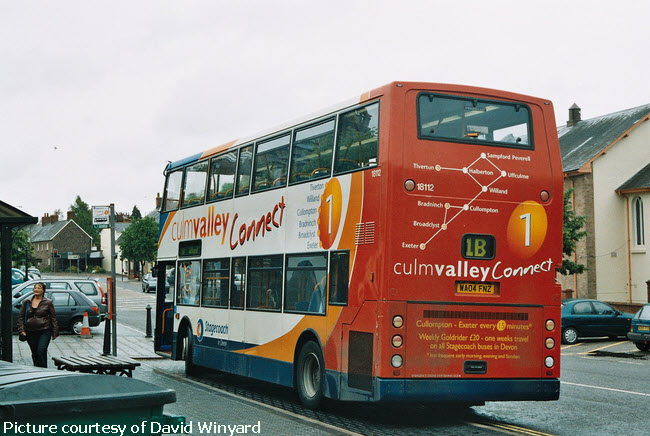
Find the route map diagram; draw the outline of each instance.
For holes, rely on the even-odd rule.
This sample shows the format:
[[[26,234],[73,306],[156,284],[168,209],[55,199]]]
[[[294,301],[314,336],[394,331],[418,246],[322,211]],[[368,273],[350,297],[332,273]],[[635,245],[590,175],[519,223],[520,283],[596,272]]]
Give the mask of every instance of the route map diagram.
[[[446,230],[451,222],[452,222],[462,213],[469,210],[471,204],[479,198],[483,194],[487,192],[492,185],[502,178],[507,176],[506,171],[502,170],[488,158],[486,153],[481,153],[480,157],[466,167],[460,168],[443,167],[439,164],[435,165],[435,172],[446,171],[459,171],[467,175],[474,180],[480,189],[476,195],[468,202],[460,206],[454,206],[447,202],[444,205],[445,212],[443,222],[435,233],[425,242],[420,244],[420,249],[425,250],[428,244],[441,232]],[[472,167],[484,160],[496,169],[495,178],[487,184],[481,183],[472,173]],[[449,220],[448,218],[452,209],[456,212]],[[487,172],[483,170],[476,170],[484,176]]]

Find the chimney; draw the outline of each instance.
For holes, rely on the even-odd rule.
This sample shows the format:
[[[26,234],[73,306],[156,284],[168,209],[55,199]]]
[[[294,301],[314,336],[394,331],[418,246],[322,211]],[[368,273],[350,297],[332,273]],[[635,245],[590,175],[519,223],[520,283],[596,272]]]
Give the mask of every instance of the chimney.
[[[155,208],[156,210],[160,210],[162,201],[162,198],[158,192],[155,201]]]
[[[581,108],[574,103],[569,109],[569,118],[567,122],[567,127],[571,127],[575,125],[580,121],[581,121]]]
[[[49,223],[49,214],[45,212],[41,220],[41,224],[42,226]]]
[[[75,212],[73,211],[68,211],[67,214],[67,220],[70,221],[74,221],[75,219]]]

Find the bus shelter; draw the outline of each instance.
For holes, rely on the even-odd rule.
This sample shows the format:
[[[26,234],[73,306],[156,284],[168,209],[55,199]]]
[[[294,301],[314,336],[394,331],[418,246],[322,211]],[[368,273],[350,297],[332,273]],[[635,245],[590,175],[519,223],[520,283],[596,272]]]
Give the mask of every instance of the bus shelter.
[[[11,362],[13,353],[12,346],[12,299],[11,293],[12,283],[11,279],[12,263],[12,229],[24,225],[37,223],[38,219],[25,213],[14,207],[0,200],[0,284],[1,292],[0,323],[1,331],[0,340],[1,360]]]

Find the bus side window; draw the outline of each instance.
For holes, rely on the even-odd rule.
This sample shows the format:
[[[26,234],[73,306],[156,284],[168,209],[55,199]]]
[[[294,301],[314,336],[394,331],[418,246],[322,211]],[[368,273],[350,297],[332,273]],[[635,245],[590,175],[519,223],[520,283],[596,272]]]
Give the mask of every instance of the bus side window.
[[[330,253],[330,257],[329,292],[330,293],[329,300],[329,305],[347,305],[348,303],[349,266],[349,251],[334,251]]]
[[[263,142],[257,144],[257,148],[254,163],[254,178],[251,192],[256,192],[282,186],[286,186],[289,154],[290,135],[285,135],[278,138]]]
[[[195,261],[185,261],[179,262],[179,273],[177,276],[178,281],[177,294],[177,304],[198,306],[200,293],[201,282],[200,278],[201,268],[201,262],[197,260]]]
[[[305,312],[325,314],[327,271],[327,258],[325,253],[319,254],[288,255],[286,263],[286,278],[284,306],[285,311],[290,311]]]
[[[328,121],[296,131],[292,149],[290,183],[296,183],[301,181],[321,178],[329,176],[332,160],[335,120],[332,119]]]
[[[182,207],[194,206],[204,203],[205,199],[206,180],[208,167],[208,161],[202,161],[187,167],[183,186],[183,194]]]
[[[237,175],[236,196],[245,195],[249,193],[251,176],[252,156],[253,145],[248,145],[250,146],[242,147],[239,151],[239,163]]]
[[[377,165],[378,161],[379,106],[380,104],[376,103],[371,105],[340,115],[338,125],[334,173],[338,174]]]
[[[244,309],[244,299],[246,276],[246,257],[240,257],[238,258],[233,258],[232,263],[232,270],[230,290],[230,309]]]
[[[165,192],[164,211],[168,211],[177,210],[179,206],[180,202],[181,185],[183,172],[182,170],[177,170],[167,175],[167,180]]]
[[[228,308],[228,300],[230,280],[230,261],[227,257],[222,259],[214,259],[204,260],[203,265],[203,283],[201,297],[201,306],[207,306]]]
[[[228,198],[232,198],[235,178],[235,170],[237,159],[237,151],[232,151],[216,157],[211,160],[208,197],[208,201],[213,201]]]
[[[279,311],[281,307],[283,266],[283,255],[274,255],[272,256],[249,257],[246,303],[246,309],[255,309]]]

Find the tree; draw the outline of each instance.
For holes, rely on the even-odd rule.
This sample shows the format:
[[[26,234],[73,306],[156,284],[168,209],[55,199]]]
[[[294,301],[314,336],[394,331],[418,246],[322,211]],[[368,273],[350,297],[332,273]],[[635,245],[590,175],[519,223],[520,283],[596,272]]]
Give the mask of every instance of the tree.
[[[139,263],[142,271],[145,262],[153,262],[156,258],[158,238],[158,226],[153,218],[149,217],[136,220],[122,233],[119,245],[121,250],[121,257]]]
[[[134,221],[142,218],[142,215],[139,209],[134,205],[131,215],[131,217]]]
[[[125,212],[116,212],[115,215],[115,221],[119,223],[127,223],[131,222],[131,216],[129,213]]]
[[[571,196],[574,189],[569,189],[564,193],[563,238],[563,259],[562,266],[558,271],[561,275],[579,274],[584,272],[586,268],[585,265],[569,260],[575,251],[577,242],[582,238],[587,235],[587,231],[583,230],[584,225],[588,216],[581,216],[576,214],[571,203]]]
[[[24,229],[12,229],[12,241],[11,258],[15,265],[21,265],[26,259],[26,253],[28,253],[30,258],[29,261],[31,261],[31,256],[33,251],[31,245],[29,241],[29,232]]]
[[[87,233],[91,236],[95,244],[100,244],[100,238],[99,231],[92,226],[92,214],[91,209],[88,204],[83,201],[78,194],[74,203],[70,206],[70,210],[74,212],[75,217],[74,221]]]

